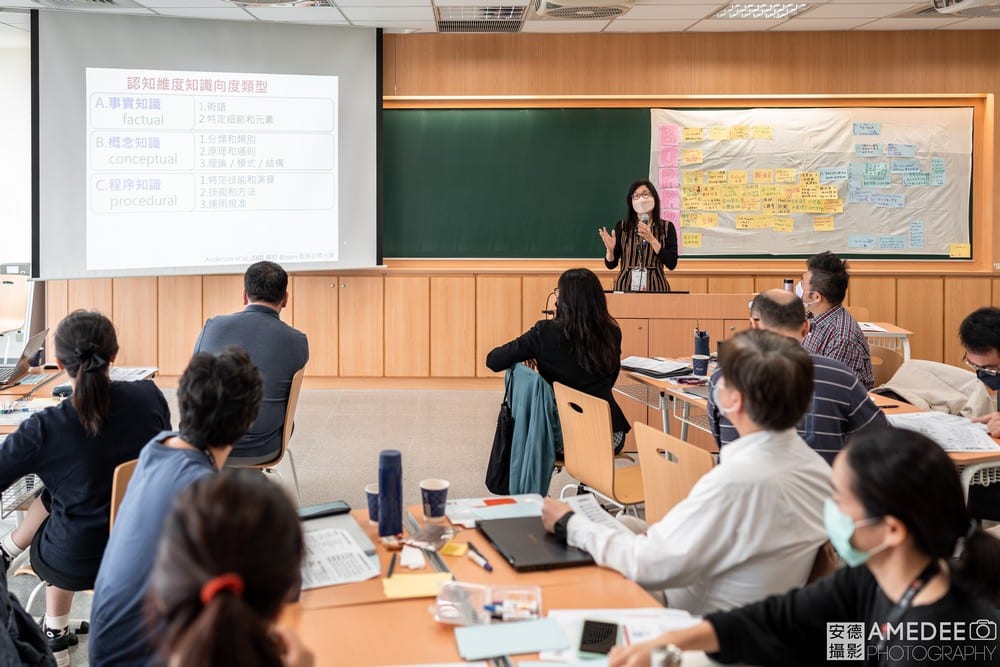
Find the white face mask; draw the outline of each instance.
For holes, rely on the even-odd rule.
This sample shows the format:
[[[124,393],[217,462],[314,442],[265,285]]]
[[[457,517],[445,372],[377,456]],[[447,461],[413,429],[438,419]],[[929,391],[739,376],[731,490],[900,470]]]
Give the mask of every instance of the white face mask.
[[[799,299],[803,299],[804,293],[801,281],[798,281],[795,286],[794,291],[796,295]]]
[[[652,197],[634,200],[632,201],[633,209],[639,214],[646,213],[650,213],[654,208],[655,203]]]
[[[731,412],[733,408],[732,406],[724,407],[721,403],[719,399],[719,394],[720,384],[715,384],[712,389],[712,401],[719,411],[723,416],[727,416]]]

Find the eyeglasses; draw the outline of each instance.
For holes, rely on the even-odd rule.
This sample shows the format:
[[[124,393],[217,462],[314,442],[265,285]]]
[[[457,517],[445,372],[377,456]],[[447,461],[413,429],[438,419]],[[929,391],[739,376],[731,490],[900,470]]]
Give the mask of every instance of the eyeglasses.
[[[967,356],[963,353],[963,361],[968,367],[977,372],[981,372],[988,375],[995,376],[1000,375],[1000,368],[994,367],[985,367],[975,364],[968,360]]]
[[[637,192],[632,195],[632,200],[647,199],[652,198],[652,194],[648,192]]]

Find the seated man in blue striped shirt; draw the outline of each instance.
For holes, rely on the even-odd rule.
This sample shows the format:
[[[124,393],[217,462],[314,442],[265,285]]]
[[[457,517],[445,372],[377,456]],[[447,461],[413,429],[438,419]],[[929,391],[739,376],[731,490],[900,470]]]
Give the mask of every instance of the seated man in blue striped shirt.
[[[846,437],[871,424],[888,425],[885,416],[870,399],[866,389],[852,370],[839,361],[816,354],[810,354],[815,368],[814,390],[810,408],[797,427],[800,436],[830,463],[843,445]],[[772,331],[793,338],[801,343],[809,328],[803,303],[795,294],[779,289],[773,289],[757,295],[751,305],[750,327]],[[736,430],[709,397],[707,410],[712,432],[717,444],[721,447],[738,438]],[[719,373],[718,369],[710,379],[710,388],[718,382]]]

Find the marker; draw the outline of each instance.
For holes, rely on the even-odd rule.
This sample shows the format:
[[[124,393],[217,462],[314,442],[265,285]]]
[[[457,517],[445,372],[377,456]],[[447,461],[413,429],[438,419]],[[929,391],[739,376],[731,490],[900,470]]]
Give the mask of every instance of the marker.
[[[397,554],[393,553],[389,566],[386,578],[390,578],[393,574],[394,570],[397,560]]]
[[[877,406],[883,409],[897,408],[900,407],[898,404],[888,404],[879,406]]]
[[[485,570],[489,572],[493,571],[491,564],[478,552],[470,548],[470,549],[467,553],[467,557]]]

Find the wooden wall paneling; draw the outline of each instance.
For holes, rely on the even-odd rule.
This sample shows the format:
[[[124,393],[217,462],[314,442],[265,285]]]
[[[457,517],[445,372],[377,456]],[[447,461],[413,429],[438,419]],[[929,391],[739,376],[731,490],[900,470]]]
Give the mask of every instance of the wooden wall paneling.
[[[994,306],[1000,307],[1000,278],[996,278],[992,280],[992,299],[991,304]]]
[[[340,376],[359,377],[382,376],[384,372],[384,289],[382,276],[340,276],[339,314]]]
[[[157,277],[137,277],[113,279],[112,300],[112,312],[120,349],[115,364],[122,366],[158,366],[158,300]]]
[[[68,281],[67,304],[69,313],[77,309],[82,309],[100,312],[108,317],[112,317],[113,307],[113,300],[112,296],[113,286],[112,279],[107,278],[99,279],[81,279]]]
[[[476,351],[476,279],[472,276],[432,276],[430,287],[430,330],[431,334],[430,343],[431,354],[430,373],[432,377],[471,377],[475,375],[477,366]]]
[[[730,338],[735,334],[750,328],[749,319],[749,310],[747,319],[728,319],[724,320],[723,335],[725,336],[721,340],[725,340]],[[717,345],[713,343],[712,348],[713,352],[717,350]]]
[[[754,283],[753,292],[758,293],[773,289],[779,289],[783,288],[783,281],[787,278],[792,279],[793,283],[797,283],[801,277],[800,273],[795,273],[789,272],[784,275],[759,275],[754,277]]]
[[[851,277],[847,297],[851,306],[860,306],[868,309],[870,320],[876,321],[896,323],[897,313],[897,291],[896,278],[892,276],[872,276],[868,277]]]
[[[673,358],[680,357],[688,357],[694,354],[694,330],[696,326],[709,332],[710,340],[710,350],[716,350],[717,342],[724,339],[724,321],[712,319],[701,320],[689,319],[678,319],[674,320],[650,320],[649,327],[649,356]]]
[[[427,377],[430,373],[430,278],[426,276],[406,276],[396,277],[386,276],[385,281],[385,375],[400,377]]]
[[[915,333],[910,339],[911,358],[938,361],[943,361],[943,315],[944,311],[943,278],[939,277],[920,278],[900,277],[897,281],[897,325]]]
[[[337,376],[339,371],[339,284],[337,276],[305,276],[297,275],[291,278],[291,298],[297,304],[293,312],[292,326],[306,334],[309,346],[309,360],[306,367],[306,375],[310,377],[325,376]]]
[[[170,276],[157,278],[157,300],[158,366],[162,375],[181,375],[188,364],[203,323],[202,318],[202,276]]]
[[[744,293],[749,294],[755,292],[755,281],[753,276],[708,276],[708,293],[713,294],[740,294]]]
[[[219,315],[230,314],[240,310],[244,307],[243,300],[243,275],[204,275],[203,279],[202,292],[202,315],[203,321]]]
[[[666,276],[672,291],[686,291],[693,294],[698,293],[708,293],[708,284],[707,277],[695,275],[683,275],[668,273]]]
[[[481,276],[476,277],[476,375],[488,377],[495,375],[485,365],[485,357],[490,350],[519,336],[524,330],[521,325],[522,315],[521,276]]]
[[[636,318],[622,318],[617,320],[622,332],[622,342],[621,349],[623,358],[629,356],[649,356],[649,320]]]
[[[941,360],[945,363],[966,368],[962,362],[963,349],[959,341],[958,330],[962,320],[970,313],[981,307],[990,305],[992,296],[992,280],[988,278],[971,278],[948,276],[944,280],[943,355]]]
[[[45,357],[47,363],[55,363],[53,338],[56,328],[61,320],[68,314],[68,280],[46,280],[45,285],[45,326],[49,329],[45,346]]]
[[[555,296],[550,294],[555,290],[559,275],[554,273],[546,275],[525,275],[522,279],[522,330],[526,331],[538,321],[547,317],[541,311],[546,308],[554,310]]]

